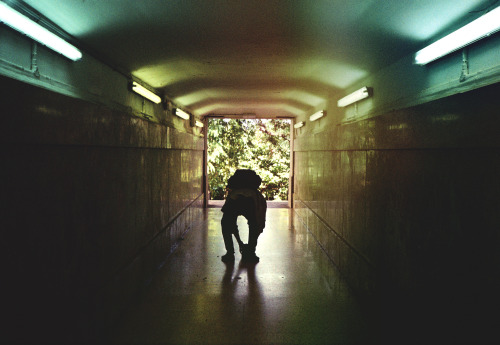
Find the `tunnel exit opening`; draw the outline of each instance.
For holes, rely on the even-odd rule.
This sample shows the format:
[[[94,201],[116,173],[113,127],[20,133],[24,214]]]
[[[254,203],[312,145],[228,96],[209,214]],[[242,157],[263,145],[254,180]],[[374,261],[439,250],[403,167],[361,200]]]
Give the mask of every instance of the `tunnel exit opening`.
[[[273,119],[256,119],[220,117],[206,117],[206,139],[205,170],[206,174],[205,181],[205,206],[220,204],[225,197],[227,180],[237,169],[254,169],[263,180],[260,189],[267,201],[275,201],[288,202],[288,206],[291,206],[290,178],[291,174],[291,149],[292,119],[285,118]]]

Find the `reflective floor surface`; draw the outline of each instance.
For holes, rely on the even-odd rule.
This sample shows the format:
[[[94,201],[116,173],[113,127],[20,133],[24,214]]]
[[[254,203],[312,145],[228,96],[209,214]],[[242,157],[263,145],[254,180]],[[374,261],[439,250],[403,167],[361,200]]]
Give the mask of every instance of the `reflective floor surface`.
[[[225,264],[219,259],[225,252],[220,227],[221,211],[217,208],[206,209],[206,217],[199,228],[190,230],[179,247],[170,257],[141,297],[124,316],[112,338],[114,344],[331,344],[372,343],[373,339],[366,320],[351,292],[311,236],[305,233],[298,233],[293,227],[290,209],[276,208],[268,210],[266,228],[259,239],[257,250],[260,262],[256,264],[242,264],[238,253],[234,264]],[[246,243],[247,227],[244,217],[239,217],[238,222],[242,238]]]

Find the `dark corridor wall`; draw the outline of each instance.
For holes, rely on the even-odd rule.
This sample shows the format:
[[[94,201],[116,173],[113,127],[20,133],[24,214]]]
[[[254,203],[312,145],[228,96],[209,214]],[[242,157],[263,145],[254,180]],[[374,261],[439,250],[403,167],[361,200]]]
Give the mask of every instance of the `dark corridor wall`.
[[[2,215],[0,224],[6,269],[1,273],[9,302],[4,310],[10,318],[10,336],[16,340],[51,340],[84,339],[101,327],[107,327],[126,306],[128,301],[164,261],[183,233],[201,217],[202,198],[203,138],[134,117],[129,114],[61,95],[5,78],[0,78],[0,93],[2,116],[1,158],[2,164]]]
[[[480,343],[494,333],[499,319],[494,316],[499,305],[500,277],[500,83],[491,86],[350,124],[326,127],[315,133],[302,133],[295,139],[295,189],[296,225],[308,228],[356,291],[375,306],[377,317],[385,322],[388,333],[407,332],[424,343],[447,343],[450,339]],[[432,338],[430,334],[439,334],[444,338]]]

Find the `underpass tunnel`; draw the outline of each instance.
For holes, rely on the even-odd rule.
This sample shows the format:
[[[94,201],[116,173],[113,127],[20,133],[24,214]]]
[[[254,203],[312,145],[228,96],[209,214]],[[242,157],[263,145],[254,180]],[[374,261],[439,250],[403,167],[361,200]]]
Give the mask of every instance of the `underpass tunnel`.
[[[2,122],[1,153],[2,308],[6,316],[0,342],[12,344],[74,343],[251,344],[414,344],[498,343],[500,273],[500,116],[500,36],[495,29],[479,40],[423,65],[414,59],[417,51],[471,22],[498,11],[497,2],[482,0],[459,3],[449,0],[408,4],[390,0],[382,5],[374,1],[260,2],[246,1],[122,2],[2,0],[0,4],[0,91]],[[220,261],[224,248],[220,231],[221,203],[207,207],[207,122],[211,118],[291,119],[289,203],[268,203],[266,226],[256,247],[261,262],[248,266],[237,257],[233,266]],[[83,55],[73,61],[7,23],[10,8],[74,45]],[[148,90],[141,95],[135,92],[137,84]],[[243,233],[248,225],[239,217]],[[362,99],[342,103],[360,94]]]

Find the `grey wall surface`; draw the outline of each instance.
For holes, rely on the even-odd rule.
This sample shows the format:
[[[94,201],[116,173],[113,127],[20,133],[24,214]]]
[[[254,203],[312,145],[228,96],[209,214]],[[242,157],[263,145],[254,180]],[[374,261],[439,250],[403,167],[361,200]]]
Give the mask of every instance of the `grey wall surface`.
[[[489,341],[498,321],[493,312],[499,306],[497,292],[500,287],[500,212],[500,137],[497,132],[500,125],[500,83],[490,86],[349,124],[333,125],[327,121],[300,130],[295,141],[295,189],[296,226],[305,226],[312,232],[331,259],[358,293],[373,305],[384,337],[411,334],[415,341],[443,343],[454,341]]]
[[[200,219],[202,210],[203,138],[99,105],[68,97],[1,76],[0,87],[2,114],[1,159],[3,163],[1,180],[2,216],[0,221],[5,269],[3,285],[9,298],[5,311],[11,316],[7,328],[14,340],[43,340],[91,339],[100,328],[107,327],[116,319],[132,297],[165,260],[184,232]]]

